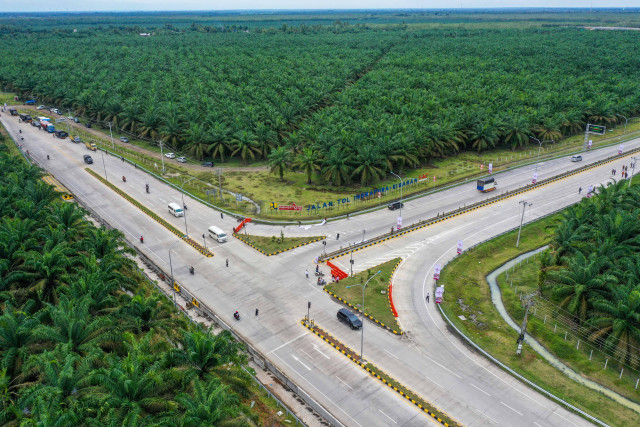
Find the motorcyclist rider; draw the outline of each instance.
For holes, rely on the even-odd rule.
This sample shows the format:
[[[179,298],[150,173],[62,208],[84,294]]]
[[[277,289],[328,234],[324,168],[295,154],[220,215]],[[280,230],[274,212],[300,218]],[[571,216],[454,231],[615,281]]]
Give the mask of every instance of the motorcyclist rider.
[[[239,317],[239,312],[236,310],[234,314],[234,318],[238,320],[239,320],[240,316]]]

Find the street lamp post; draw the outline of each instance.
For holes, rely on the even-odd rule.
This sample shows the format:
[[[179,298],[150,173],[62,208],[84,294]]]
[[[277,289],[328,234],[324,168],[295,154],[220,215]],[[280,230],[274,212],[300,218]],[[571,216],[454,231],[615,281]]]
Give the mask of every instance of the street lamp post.
[[[623,139],[626,134],[626,130],[628,119],[624,116],[620,114],[616,114],[616,115],[621,117],[625,119],[625,125],[623,133]]]
[[[362,286],[362,315],[361,338],[361,353],[360,362],[363,363],[364,361],[363,354],[364,332],[364,325],[365,321],[364,316],[365,310],[364,299],[365,295],[364,295],[366,287],[370,280],[372,279],[380,273],[382,272],[380,270],[372,276],[366,281],[364,285],[360,284],[345,287],[348,288],[358,286]]]
[[[175,284],[174,277],[172,268],[171,251],[174,245],[180,242],[180,240],[178,240],[171,245],[168,252],[169,254],[170,267],[171,281],[171,286],[173,291],[174,299],[173,297],[174,303],[174,304],[177,308],[176,294],[175,291],[174,282]]]
[[[113,150],[115,146],[114,145],[113,137],[112,132],[112,122],[108,122],[108,124],[110,131],[110,136],[112,144],[112,148]]]
[[[105,162],[104,157],[104,153],[101,149],[101,152],[103,163],[104,172],[105,176],[105,180],[109,181],[108,180],[107,175]]]
[[[402,178],[398,175],[390,171],[391,174],[397,177],[400,181],[401,198],[400,201],[400,208],[399,217],[402,218],[402,209],[403,191]]]
[[[185,205],[184,200],[184,185],[188,182],[194,179],[196,179],[196,177],[192,177],[184,182],[181,186],[182,201],[185,224],[185,236],[188,238],[187,216],[187,212],[184,208]]]
[[[527,206],[532,206],[532,203],[527,203],[526,200],[523,200],[518,203],[523,205],[523,210],[521,218],[517,240],[516,247],[517,248],[519,247],[519,243],[523,221],[525,213],[525,210]]]
[[[161,151],[161,155],[162,171],[163,175],[165,172],[164,160],[163,149],[163,145],[162,141],[158,141]]]
[[[632,173],[629,179],[628,185],[628,189],[630,187],[631,183],[634,173],[636,161],[639,160],[635,157],[631,157],[631,158],[633,161],[631,164],[632,169]]]
[[[353,263],[354,265],[353,256],[353,250],[350,250],[350,276],[353,276]],[[351,246],[351,243],[349,243],[349,246]]]

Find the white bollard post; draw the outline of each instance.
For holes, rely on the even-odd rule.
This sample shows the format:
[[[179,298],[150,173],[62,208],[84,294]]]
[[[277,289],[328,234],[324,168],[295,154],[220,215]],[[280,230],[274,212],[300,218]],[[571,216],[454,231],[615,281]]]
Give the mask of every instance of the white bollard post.
[[[577,346],[576,348],[579,349],[580,339],[578,339]]]

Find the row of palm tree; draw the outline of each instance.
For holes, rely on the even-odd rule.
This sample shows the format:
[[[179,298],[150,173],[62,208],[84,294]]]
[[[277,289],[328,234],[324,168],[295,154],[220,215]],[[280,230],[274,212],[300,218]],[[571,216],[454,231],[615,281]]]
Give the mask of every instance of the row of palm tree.
[[[557,225],[551,246],[551,256],[546,258],[540,277],[542,292],[575,317],[575,321],[589,331],[589,338],[634,367],[640,366],[640,188],[633,186],[629,188],[626,180],[598,188],[598,195],[591,199],[585,199],[577,205],[569,208],[564,212],[562,221]]]
[[[1,151],[0,199],[0,425],[168,425],[175,426],[226,425],[252,425],[258,416],[242,403],[254,395],[250,390],[251,378],[239,366],[247,361],[241,345],[227,332],[214,335],[209,331],[185,321],[167,300],[145,284],[131,258],[135,252],[126,245],[120,232],[92,226],[85,218],[85,212],[74,204],[61,201],[57,193],[40,179],[41,171]]]
[[[288,147],[291,166],[308,149],[317,160],[313,178],[338,186],[354,181],[366,184],[384,177],[388,171],[421,166],[436,158],[455,155],[463,150],[484,151],[500,148],[516,149],[530,145],[531,137],[554,141],[583,131],[587,122],[611,126],[640,113],[640,70],[636,59],[639,48],[633,35],[625,32],[595,33],[557,27],[541,32],[536,29],[483,29],[465,30],[415,29],[397,32],[371,28],[357,33],[304,35],[299,33],[260,34],[185,32],[178,37],[170,33],[134,40],[129,35],[103,34],[98,43],[94,33],[60,42],[60,34],[46,33],[26,44],[20,35],[1,38],[8,59],[0,64],[0,83],[26,97],[35,96],[39,103],[55,104],[102,123],[109,121],[128,133],[163,142],[198,159],[212,158],[223,162],[232,157],[249,163],[283,155],[280,147]],[[602,49],[596,61],[582,53],[605,41],[618,49]]]

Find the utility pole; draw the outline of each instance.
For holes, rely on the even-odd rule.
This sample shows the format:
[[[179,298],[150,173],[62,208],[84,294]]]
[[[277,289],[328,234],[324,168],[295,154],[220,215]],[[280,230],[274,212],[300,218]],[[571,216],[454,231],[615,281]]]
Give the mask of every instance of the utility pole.
[[[72,110],[68,109],[67,110],[68,114],[67,119],[67,127],[69,136],[70,138],[70,129],[69,122],[68,122],[70,115],[71,117],[70,111]]]
[[[350,277],[354,276],[353,275],[353,266],[354,262],[353,257],[353,251],[350,251]],[[351,243],[349,243],[349,246],[351,246]]]
[[[217,170],[217,174],[219,178],[219,192],[220,202],[222,205],[223,200],[222,193],[221,182],[222,168],[218,168]]]
[[[523,320],[521,328],[521,332],[517,340],[517,349],[516,354],[520,356],[522,349],[522,344],[524,340],[526,333],[526,329],[528,321],[528,313],[530,308],[535,304],[535,299],[533,298],[537,295],[537,292],[532,293],[523,297],[523,302],[525,310],[525,314]]]
[[[108,124],[110,131],[110,136],[112,144],[112,148],[113,150],[115,146],[114,145],[113,137],[112,132],[112,122],[108,122],[107,124]]]
[[[523,223],[525,212],[526,207],[529,206],[529,207],[532,206],[532,203],[528,203],[525,200],[521,201],[518,203],[523,205],[523,209],[519,229],[516,246],[517,249],[519,246],[519,242],[521,234],[521,231]]]
[[[632,173],[630,177],[629,176],[628,188],[630,187],[632,179],[634,174],[635,166],[637,159],[636,157],[631,157],[632,161],[633,160],[631,164],[632,169]]]
[[[163,143],[161,139],[158,143],[160,147],[161,151],[161,156],[162,170],[163,176],[165,173],[164,159],[163,150]]]

